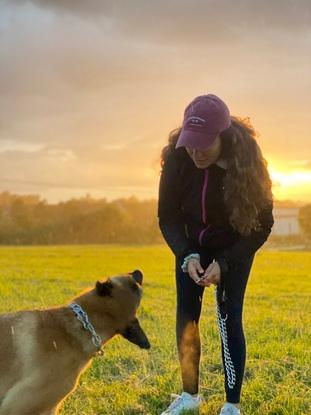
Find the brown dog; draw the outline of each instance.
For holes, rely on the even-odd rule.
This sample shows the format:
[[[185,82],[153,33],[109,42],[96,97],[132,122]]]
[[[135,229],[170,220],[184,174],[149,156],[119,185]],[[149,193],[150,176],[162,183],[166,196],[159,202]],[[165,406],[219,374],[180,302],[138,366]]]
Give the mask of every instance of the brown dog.
[[[0,415],[51,415],[56,414],[59,403],[76,387],[80,375],[90,364],[92,359],[101,347],[116,334],[120,334],[128,340],[142,348],[148,349],[150,344],[135,315],[141,299],[143,275],[138,269],[131,273],[110,278],[103,282],[97,281],[95,288],[85,291],[75,298],[70,305],[41,310],[22,311],[0,315]]]

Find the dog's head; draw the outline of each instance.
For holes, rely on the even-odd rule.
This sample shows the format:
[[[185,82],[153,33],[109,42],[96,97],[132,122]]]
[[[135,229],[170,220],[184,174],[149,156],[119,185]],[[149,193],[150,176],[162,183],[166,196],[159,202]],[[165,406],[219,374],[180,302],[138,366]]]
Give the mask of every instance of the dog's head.
[[[120,334],[126,339],[142,348],[146,349],[150,349],[150,344],[146,335],[140,325],[136,315],[137,310],[141,301],[142,293],[143,273],[139,270],[134,271],[124,275],[113,276],[104,281],[96,281],[95,294],[101,299],[105,299],[104,305],[105,309],[105,313],[109,318],[110,323],[115,334]]]

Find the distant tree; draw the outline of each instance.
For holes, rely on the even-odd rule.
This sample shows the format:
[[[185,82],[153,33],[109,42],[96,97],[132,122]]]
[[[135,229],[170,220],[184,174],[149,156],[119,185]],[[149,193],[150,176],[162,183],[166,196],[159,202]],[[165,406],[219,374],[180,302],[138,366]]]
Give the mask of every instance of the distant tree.
[[[78,243],[138,243],[145,244],[163,241],[159,229],[156,215],[158,202],[154,199],[140,201],[135,197],[117,199],[109,202],[105,199],[94,199],[88,194],[80,198],[75,198],[55,204],[50,204],[36,195],[18,195],[7,192],[0,193],[0,244],[55,244]]]
[[[301,227],[306,237],[310,240],[311,240],[311,204],[308,204],[300,208],[299,212],[299,216],[298,219]]]

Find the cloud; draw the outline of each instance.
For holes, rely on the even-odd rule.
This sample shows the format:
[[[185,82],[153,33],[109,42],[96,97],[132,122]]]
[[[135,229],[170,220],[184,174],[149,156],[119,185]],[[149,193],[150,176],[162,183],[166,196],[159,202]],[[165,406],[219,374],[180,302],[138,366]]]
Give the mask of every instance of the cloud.
[[[155,167],[160,147],[165,143],[169,131],[180,124],[184,106],[196,94],[207,92],[217,93],[229,103],[234,113],[254,117],[256,127],[262,131],[262,142],[271,153],[302,159],[309,145],[308,133],[310,125],[309,108],[311,103],[308,91],[311,85],[309,52],[311,39],[309,23],[310,15],[310,3],[304,0],[298,3],[287,0],[265,1],[227,0],[210,1],[162,0],[104,1],[0,0],[1,8],[0,19],[0,164],[2,177],[38,181],[38,177],[45,183],[66,183],[71,186],[78,186],[78,179],[85,186],[109,185],[147,187],[157,182],[158,178],[142,174]],[[299,108],[295,102],[299,90]]]
[[[156,1],[150,0],[136,0],[129,2],[117,0],[75,0],[73,8],[73,0],[32,0],[33,5],[61,14],[65,13],[82,18],[98,19],[108,17],[114,20],[117,27],[127,33],[149,35],[154,38],[164,39],[168,35],[172,35],[174,40],[181,39],[190,42],[196,40],[202,43],[208,41],[202,35],[213,34],[213,38],[217,37],[217,33],[222,37],[230,38],[232,34],[260,28],[266,28],[298,31],[309,27],[311,9],[309,0],[301,0],[297,2],[293,0],[276,0],[272,2],[268,0],[259,1],[237,0],[233,2],[229,0],[198,0],[191,2],[187,0],[160,0]],[[20,0],[10,0],[10,4],[14,3],[19,4],[24,2]],[[170,37],[165,40],[170,41]]]
[[[45,145],[41,143],[23,142],[22,142],[18,140],[1,139],[0,137],[0,154],[2,153],[6,153],[12,151],[20,151],[28,153],[35,152],[45,147]]]
[[[96,145],[92,142],[86,142],[71,149],[52,145],[38,146],[33,145],[31,151],[26,147],[13,145],[0,153],[0,173],[2,183],[29,185],[42,188],[58,187],[77,188],[100,188],[104,186],[129,186],[148,187],[152,186],[157,178],[160,167],[159,161],[155,166],[150,159],[151,154],[159,160],[159,155],[157,150],[151,150],[146,158],[146,148],[142,146],[137,147],[129,145],[119,146]]]
[[[83,0],[74,0],[74,5],[72,0],[56,0],[58,1],[50,0],[2,0],[2,4],[10,4],[21,5],[27,3],[31,3],[36,6],[40,8],[53,11],[57,13],[67,12],[70,14],[85,16],[91,15],[96,17],[99,13],[102,14],[111,14],[114,8],[114,2],[105,0],[91,0],[87,1]]]
[[[303,166],[304,168],[310,170],[311,172],[311,160],[310,160],[305,164]]]
[[[306,168],[310,168],[311,166],[311,160],[305,159],[301,160],[291,160],[287,163],[294,167],[298,166],[299,167]]]

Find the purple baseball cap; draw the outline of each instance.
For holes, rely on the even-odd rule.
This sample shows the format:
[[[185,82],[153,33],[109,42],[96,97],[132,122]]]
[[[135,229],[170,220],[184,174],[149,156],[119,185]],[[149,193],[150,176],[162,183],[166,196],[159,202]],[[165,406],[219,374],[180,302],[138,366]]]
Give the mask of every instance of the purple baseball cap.
[[[230,127],[231,123],[231,119],[229,110],[226,104],[218,97],[212,94],[198,96],[189,103],[184,112],[184,118],[180,135],[176,144],[176,148],[183,146],[200,149],[207,148],[212,145],[219,133]]]

